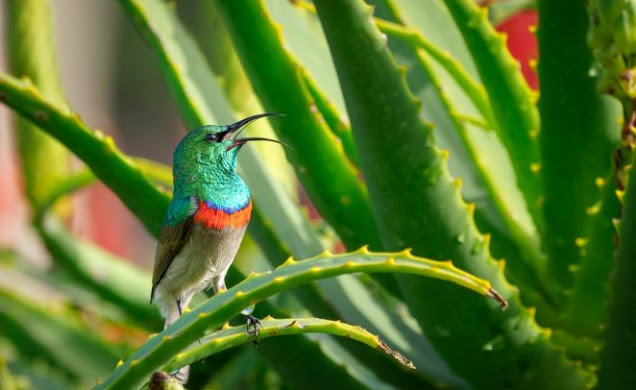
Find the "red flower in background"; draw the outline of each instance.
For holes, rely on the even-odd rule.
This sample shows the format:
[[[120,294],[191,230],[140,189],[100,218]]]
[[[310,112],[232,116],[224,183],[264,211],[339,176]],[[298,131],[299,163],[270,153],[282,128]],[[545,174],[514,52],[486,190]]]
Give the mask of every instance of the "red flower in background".
[[[528,83],[533,89],[538,89],[538,77],[536,71],[530,66],[530,62],[538,59],[538,50],[535,34],[530,31],[537,25],[538,19],[536,11],[532,10],[527,11],[523,11],[511,17],[502,23],[496,26],[498,31],[506,33],[508,37],[507,42],[507,46],[511,53],[520,63],[522,72]]]

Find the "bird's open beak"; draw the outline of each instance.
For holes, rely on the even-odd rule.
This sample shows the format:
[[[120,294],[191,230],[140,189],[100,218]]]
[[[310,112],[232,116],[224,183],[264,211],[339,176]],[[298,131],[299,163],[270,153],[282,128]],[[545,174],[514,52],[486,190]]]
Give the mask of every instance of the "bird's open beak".
[[[285,146],[289,147],[289,145],[277,140],[268,138],[260,137],[254,137],[236,138],[237,135],[248,125],[252,122],[258,119],[269,116],[283,116],[282,114],[272,113],[264,113],[260,114],[257,114],[241,120],[228,126],[228,128],[225,132],[224,139],[232,139],[229,137],[233,134],[236,134],[232,144],[225,149],[228,151],[234,148],[242,146],[249,141],[268,141],[278,143]]]

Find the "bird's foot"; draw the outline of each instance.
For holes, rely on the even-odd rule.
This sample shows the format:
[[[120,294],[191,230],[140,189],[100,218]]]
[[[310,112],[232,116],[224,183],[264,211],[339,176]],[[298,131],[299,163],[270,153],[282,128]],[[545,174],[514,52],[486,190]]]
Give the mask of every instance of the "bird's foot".
[[[245,315],[247,321],[246,332],[247,336],[253,336],[255,337],[254,342],[255,347],[259,346],[258,332],[258,328],[262,327],[261,323],[259,319],[253,316],[248,314],[249,315]]]

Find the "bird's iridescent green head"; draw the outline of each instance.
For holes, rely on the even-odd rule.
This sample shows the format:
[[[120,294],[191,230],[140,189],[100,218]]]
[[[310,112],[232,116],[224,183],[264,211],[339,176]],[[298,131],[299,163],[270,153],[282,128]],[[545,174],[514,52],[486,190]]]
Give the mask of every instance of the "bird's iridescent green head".
[[[257,140],[279,142],[268,138],[255,137],[237,138],[238,133],[247,125],[256,119],[277,114],[264,113],[246,118],[230,125],[208,125],[192,130],[181,140],[173,155],[174,190],[175,196],[186,197],[195,196],[207,200],[215,200],[213,198],[231,196],[238,191],[246,192],[249,197],[249,190],[236,172],[238,151],[248,142]]]

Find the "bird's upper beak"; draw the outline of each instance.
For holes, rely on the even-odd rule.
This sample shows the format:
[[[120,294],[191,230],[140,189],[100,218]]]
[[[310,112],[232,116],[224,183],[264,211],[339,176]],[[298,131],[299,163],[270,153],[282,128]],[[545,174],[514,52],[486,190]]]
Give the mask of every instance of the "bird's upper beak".
[[[268,138],[260,137],[230,138],[234,134],[238,135],[239,132],[252,122],[258,119],[269,116],[283,116],[282,114],[274,113],[263,113],[248,117],[229,125],[227,129],[224,133],[223,139],[227,140],[229,139],[233,140],[233,143],[225,149],[228,151],[234,148],[242,146],[249,141],[266,141],[275,142],[283,145],[288,147],[288,145],[284,143],[277,140]]]

